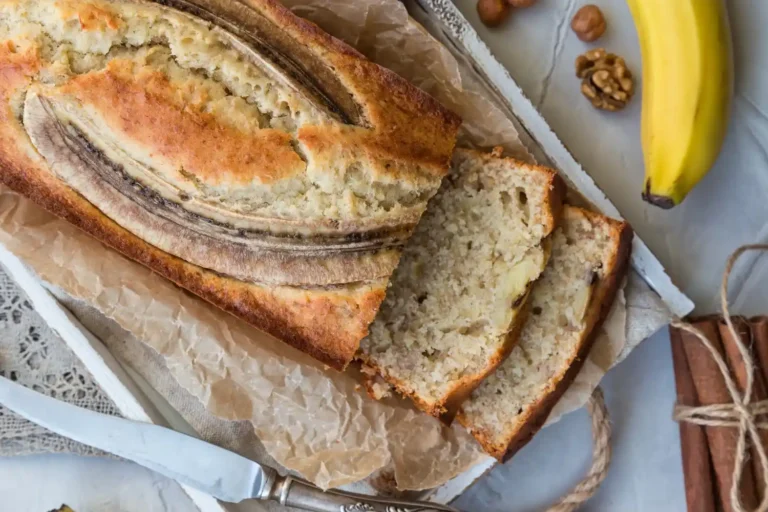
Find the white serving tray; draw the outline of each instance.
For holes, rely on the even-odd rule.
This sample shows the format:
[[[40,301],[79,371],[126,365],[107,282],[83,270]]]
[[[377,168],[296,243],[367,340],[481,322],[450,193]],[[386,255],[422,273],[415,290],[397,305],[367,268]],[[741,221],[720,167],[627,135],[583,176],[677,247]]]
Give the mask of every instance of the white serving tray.
[[[410,14],[451,51],[455,57],[471,68],[486,87],[488,96],[514,121],[523,142],[539,162],[557,169],[586,199],[610,216],[621,218],[621,214],[573,157],[505,69],[480,39],[477,33],[450,0],[403,0]],[[169,404],[145,383],[141,377],[123,367],[92,334],[87,331],[45,288],[15,255],[0,245],[0,262],[29,297],[37,311],[81,359],[96,381],[115,403],[125,417],[169,426],[194,436],[194,431]],[[661,264],[639,237],[635,236],[633,243],[632,267],[647,282],[674,314],[683,316],[693,310],[693,302],[674,285]],[[489,458],[440,487],[426,493],[414,494],[414,498],[427,499],[440,503],[448,503],[457,497],[495,465],[496,460]],[[214,499],[190,488],[183,488],[202,512],[243,511],[258,511],[265,509],[257,503],[225,506]]]

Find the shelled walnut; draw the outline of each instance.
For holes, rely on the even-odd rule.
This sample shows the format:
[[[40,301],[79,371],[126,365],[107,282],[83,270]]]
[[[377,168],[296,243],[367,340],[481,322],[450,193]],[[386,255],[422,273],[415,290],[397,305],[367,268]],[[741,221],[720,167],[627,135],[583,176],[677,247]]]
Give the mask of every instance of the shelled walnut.
[[[589,99],[594,107],[605,110],[614,111],[623,109],[631,99],[634,93],[634,85],[631,71],[627,67],[624,59],[601,48],[597,48],[589,51],[577,58],[575,64],[576,76],[582,79],[581,88],[582,94]]]

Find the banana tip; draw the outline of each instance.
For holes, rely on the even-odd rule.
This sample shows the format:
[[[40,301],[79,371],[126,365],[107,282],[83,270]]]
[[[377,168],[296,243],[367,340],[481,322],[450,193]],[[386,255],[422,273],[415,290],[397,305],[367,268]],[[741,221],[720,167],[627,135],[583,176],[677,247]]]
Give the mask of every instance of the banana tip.
[[[667,196],[652,194],[645,192],[642,195],[643,200],[653,205],[663,209],[669,209],[673,208],[676,204],[673,199]]]
[[[651,179],[647,177],[642,195],[643,200],[653,205],[663,209],[671,209],[677,204],[671,197],[663,195],[659,195],[651,193]]]

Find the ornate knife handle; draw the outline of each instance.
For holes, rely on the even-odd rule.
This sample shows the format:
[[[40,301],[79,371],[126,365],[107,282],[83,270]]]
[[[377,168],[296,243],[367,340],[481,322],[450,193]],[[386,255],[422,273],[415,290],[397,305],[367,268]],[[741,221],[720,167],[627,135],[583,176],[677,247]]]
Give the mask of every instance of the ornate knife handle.
[[[309,483],[294,479],[290,476],[282,477],[272,472],[268,477],[268,481],[264,487],[258,499],[276,501],[283,505],[314,512],[460,512],[451,507],[425,502],[413,502],[389,499],[384,499],[370,496],[333,490],[325,492]]]

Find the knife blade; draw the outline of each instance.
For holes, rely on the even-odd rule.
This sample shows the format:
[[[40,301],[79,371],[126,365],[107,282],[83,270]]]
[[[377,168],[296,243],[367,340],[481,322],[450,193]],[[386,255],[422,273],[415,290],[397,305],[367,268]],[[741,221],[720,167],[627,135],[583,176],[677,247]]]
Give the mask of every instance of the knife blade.
[[[235,453],[182,433],[160,426],[102,414],[75,406],[36,392],[0,376],[0,403],[23,417],[60,435],[130,460],[179,482],[207,493],[222,501],[234,503],[250,499],[273,500],[285,505],[317,512],[348,512],[359,511],[382,512],[458,512],[454,508],[432,503],[385,499],[333,490],[323,491],[308,483],[288,476],[283,478],[273,469]]]
[[[192,486],[226,502],[237,502],[260,495],[265,483],[265,473],[259,464],[235,453],[197,439],[160,426],[102,414],[75,406],[41,394],[0,376],[0,403],[23,417],[60,435],[133,461],[184,484]]]

